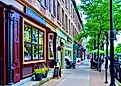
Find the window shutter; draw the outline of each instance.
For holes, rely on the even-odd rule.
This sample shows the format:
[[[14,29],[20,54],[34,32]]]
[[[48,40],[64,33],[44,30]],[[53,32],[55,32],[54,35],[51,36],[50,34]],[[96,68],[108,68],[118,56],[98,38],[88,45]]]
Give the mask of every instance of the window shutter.
[[[48,3],[49,5],[48,1],[49,0],[46,0],[46,7],[48,10]]]
[[[53,7],[54,15],[56,18],[56,0],[53,0]]]

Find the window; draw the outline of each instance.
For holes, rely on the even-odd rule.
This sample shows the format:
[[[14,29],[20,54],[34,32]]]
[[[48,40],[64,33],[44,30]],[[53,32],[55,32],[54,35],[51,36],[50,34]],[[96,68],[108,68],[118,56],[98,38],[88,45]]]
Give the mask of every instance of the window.
[[[73,23],[71,23],[71,27],[70,34],[73,35],[72,32],[73,34]]]
[[[74,16],[75,12],[74,14],[74,8],[73,11],[73,18],[74,20]]]
[[[60,4],[57,0],[57,20],[61,21],[60,20]]]
[[[62,24],[64,27],[64,10],[62,8]]]
[[[66,32],[68,32],[68,18],[66,14],[65,15],[66,20],[65,18],[66,25]]]
[[[70,14],[70,0],[68,0],[68,4],[69,12]]]
[[[70,30],[70,18],[69,21],[69,35],[71,33]]]
[[[75,29],[73,25],[73,38],[75,35]]]
[[[52,34],[49,34],[49,44],[48,42],[49,46],[48,45],[49,49],[49,53],[48,51],[49,54],[49,58],[51,58],[49,59],[54,58],[53,45],[53,38],[54,38]]]
[[[65,0],[65,5],[67,8],[67,0]]]
[[[56,9],[55,0],[49,0],[49,12],[54,16],[56,16]]]
[[[39,29],[29,25],[30,24],[25,23],[24,26],[24,61],[33,60],[37,60],[44,59],[44,41],[43,43],[44,37],[44,32],[39,30]]]
[[[72,3],[71,6],[71,17],[73,14]]]

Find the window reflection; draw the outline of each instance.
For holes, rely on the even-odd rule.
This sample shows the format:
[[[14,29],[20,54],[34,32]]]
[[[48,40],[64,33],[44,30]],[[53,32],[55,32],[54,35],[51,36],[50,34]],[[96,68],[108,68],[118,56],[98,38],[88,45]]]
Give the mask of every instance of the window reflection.
[[[53,35],[49,35],[49,54],[50,58],[53,58],[54,57],[53,48]]]
[[[31,60],[35,60],[44,59],[44,44],[43,46],[44,43],[43,42],[44,38],[43,40],[44,36],[44,33],[38,29],[29,25],[30,24],[24,24],[24,60],[26,61]]]

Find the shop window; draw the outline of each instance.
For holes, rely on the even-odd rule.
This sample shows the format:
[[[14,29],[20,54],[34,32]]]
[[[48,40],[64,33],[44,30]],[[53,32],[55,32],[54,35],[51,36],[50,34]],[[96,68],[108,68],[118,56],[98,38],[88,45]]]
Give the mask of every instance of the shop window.
[[[49,58],[52,59],[54,58],[53,45],[53,37],[54,39],[53,34],[49,34],[49,47],[48,45],[49,49],[48,48],[49,52],[48,50],[49,56]]]
[[[24,26],[24,61],[35,60],[45,59],[44,58],[44,42],[43,44],[44,36],[44,32],[39,30],[39,29],[29,25],[30,24],[25,23]]]

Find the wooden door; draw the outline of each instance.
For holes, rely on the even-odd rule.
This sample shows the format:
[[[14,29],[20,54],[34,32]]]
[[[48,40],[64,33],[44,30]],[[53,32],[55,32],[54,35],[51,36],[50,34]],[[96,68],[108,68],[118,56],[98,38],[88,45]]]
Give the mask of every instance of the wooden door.
[[[21,81],[20,80],[20,33],[19,35],[20,31],[20,15],[16,13],[15,12],[12,16],[12,21],[13,19],[12,23],[13,21],[13,62],[14,72],[13,70],[14,74],[14,78],[12,79],[14,79],[14,83]]]

